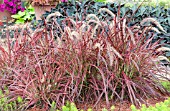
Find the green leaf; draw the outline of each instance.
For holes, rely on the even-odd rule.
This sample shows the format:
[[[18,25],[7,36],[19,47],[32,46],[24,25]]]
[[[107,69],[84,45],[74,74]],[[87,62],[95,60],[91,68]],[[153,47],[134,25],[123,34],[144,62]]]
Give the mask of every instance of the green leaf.
[[[70,111],[78,111],[78,110],[73,102],[72,104],[71,102],[70,107]]]
[[[22,16],[21,17],[25,15],[26,14],[25,10],[24,12],[19,11],[18,14],[18,15]]]
[[[110,109],[112,111],[114,111],[115,107],[113,104]]]
[[[25,22],[26,21],[22,18],[21,17],[18,21],[17,19],[15,23],[18,24],[24,24]]]
[[[4,97],[2,98],[1,99],[2,104],[3,103],[7,101],[8,100]]]
[[[31,15],[35,14],[35,11],[31,11],[29,12]]]
[[[89,107],[87,111],[94,111],[90,108]]]
[[[22,98],[19,96],[18,96],[17,100],[20,104],[22,102]]]
[[[102,111],[109,111],[105,108],[103,108]]]
[[[35,14],[35,12],[34,8],[30,5],[28,8],[28,12],[31,14]]]
[[[10,16],[15,19],[17,19],[21,18],[21,16],[17,14]]]
[[[132,111],[136,111],[137,110],[135,106],[136,105],[131,105],[131,109]]]
[[[27,9],[34,9],[30,4]]]
[[[31,19],[31,17],[29,13],[28,13],[22,18],[25,20],[26,20],[29,19],[27,20]]]
[[[12,110],[13,109],[12,104],[7,104],[7,107],[11,109]]]
[[[65,106],[63,106],[62,109],[62,111],[69,111],[69,108]]]
[[[69,107],[70,107],[70,102],[68,101],[66,101],[66,106]]]
[[[23,12],[19,11],[17,14],[10,16],[13,17],[11,18],[18,19],[25,15],[25,11]]]
[[[4,96],[3,95],[3,93],[1,89],[0,91],[0,97]]]
[[[51,105],[50,111],[55,111],[56,107],[56,103],[53,101]]]
[[[56,107],[56,104],[53,100],[51,107],[54,108]]]

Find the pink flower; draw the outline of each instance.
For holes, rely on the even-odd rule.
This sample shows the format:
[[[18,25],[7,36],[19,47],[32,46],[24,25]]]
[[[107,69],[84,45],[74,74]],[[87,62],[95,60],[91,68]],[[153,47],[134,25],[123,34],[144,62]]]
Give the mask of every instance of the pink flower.
[[[25,8],[21,8],[21,11],[24,12]]]
[[[13,2],[9,2],[9,5],[12,6],[13,6]]]
[[[4,9],[5,7],[5,5],[3,3],[1,6],[0,4],[0,8]]]
[[[61,0],[61,2],[68,2],[68,0]]]
[[[4,0],[4,3],[8,2],[8,0]]]

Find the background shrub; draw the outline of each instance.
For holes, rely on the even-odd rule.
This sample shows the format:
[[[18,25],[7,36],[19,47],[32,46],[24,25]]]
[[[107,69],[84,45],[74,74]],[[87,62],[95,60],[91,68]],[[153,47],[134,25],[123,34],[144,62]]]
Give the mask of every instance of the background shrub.
[[[158,32],[154,33],[154,37],[153,42],[158,40],[162,40],[159,42],[165,46],[170,48],[170,24],[170,10],[169,8],[165,9],[165,8],[159,6],[155,7],[149,6],[144,6],[134,5],[131,7],[126,7],[126,4],[122,4],[120,7],[120,15],[122,18],[125,14],[128,21],[128,26],[132,26],[136,25],[139,26],[143,27],[143,25],[141,26],[140,21],[141,21],[145,18],[151,17],[156,19],[161,25],[164,28],[165,32]],[[56,7],[49,12],[47,12],[42,16],[46,18],[48,15],[57,11],[58,11],[63,15],[61,16],[56,19],[58,24],[59,23],[62,27],[64,24],[62,24],[63,19],[70,17],[75,20],[85,20],[86,16],[89,14],[97,14],[99,18],[103,19],[103,20],[107,18],[107,20],[111,20],[112,18],[106,12],[105,14],[101,13],[99,14],[98,12],[100,8],[107,8],[113,12],[111,13],[117,14],[119,6],[117,3],[107,3],[107,4],[100,2],[95,2],[90,0],[88,1],[85,0],[81,3],[77,1],[73,1],[65,3],[58,4]],[[155,24],[152,23],[148,21],[148,22],[144,24],[146,26],[154,26],[155,28]],[[170,52],[166,52],[166,56],[170,56]],[[50,20],[54,19],[56,17],[52,17]],[[45,23],[42,21],[40,21],[41,24]],[[48,23],[50,27],[51,24]]]

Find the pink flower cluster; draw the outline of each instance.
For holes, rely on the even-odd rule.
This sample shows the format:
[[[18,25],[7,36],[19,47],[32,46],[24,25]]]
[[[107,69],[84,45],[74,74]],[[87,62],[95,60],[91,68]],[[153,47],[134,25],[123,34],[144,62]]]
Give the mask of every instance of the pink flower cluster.
[[[61,2],[68,2],[68,0],[61,0]]]
[[[22,12],[23,10],[24,12],[25,8],[23,8],[21,4],[21,0],[4,0],[4,3],[2,4],[0,4],[0,10],[2,13],[5,9],[6,10],[12,13],[12,14],[16,14],[17,12],[21,10]]]

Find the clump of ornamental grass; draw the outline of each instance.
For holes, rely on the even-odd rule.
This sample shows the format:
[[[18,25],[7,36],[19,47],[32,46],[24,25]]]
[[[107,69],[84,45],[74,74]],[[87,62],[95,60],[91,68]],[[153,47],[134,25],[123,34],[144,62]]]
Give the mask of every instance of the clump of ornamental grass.
[[[92,14],[88,15],[85,21],[75,21],[70,18],[68,18],[62,21],[65,22],[64,31],[56,22],[52,25],[57,25],[57,29],[53,30],[53,26],[47,28],[46,25],[42,28],[37,28],[32,34],[28,34],[26,30],[23,30],[23,35],[15,33],[15,42],[11,42],[8,35],[7,50],[0,46],[1,53],[0,58],[0,69],[1,73],[0,78],[0,85],[2,90],[6,86],[10,92],[7,96],[10,100],[14,100],[19,96],[23,98],[28,105],[24,108],[27,109],[35,105],[40,106],[47,111],[53,101],[56,103],[57,108],[60,108],[68,101],[76,103],[94,102],[94,108],[100,100],[105,100],[107,105],[110,106],[113,101],[117,101],[130,100],[132,104],[140,105],[149,97],[158,98],[162,98],[168,93],[159,82],[161,71],[158,66],[160,66],[158,58],[163,52],[155,50],[160,47],[159,40],[152,44],[151,42],[153,38],[153,33],[146,41],[146,35],[147,31],[142,29],[140,31],[133,31],[134,27],[127,27],[126,17],[120,18],[119,14],[115,16],[112,12],[105,8],[100,8],[99,13],[107,12],[114,18],[108,25],[107,20],[100,20],[96,15]],[[56,30],[61,32],[55,40],[54,38]],[[48,23],[47,19],[44,24]],[[55,13],[59,15],[59,12]]]

